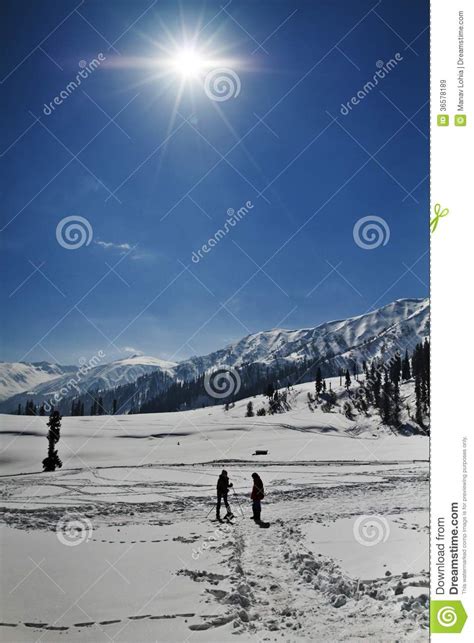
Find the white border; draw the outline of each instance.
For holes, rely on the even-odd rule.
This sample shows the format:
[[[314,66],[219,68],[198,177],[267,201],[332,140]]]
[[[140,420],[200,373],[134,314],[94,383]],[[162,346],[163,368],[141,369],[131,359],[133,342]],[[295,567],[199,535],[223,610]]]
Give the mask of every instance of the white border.
[[[461,600],[468,614],[467,622],[457,640],[474,640],[474,582],[473,571],[474,549],[474,408],[474,340],[470,331],[474,323],[474,297],[470,278],[474,256],[474,208],[470,195],[474,181],[474,171],[471,156],[473,145],[472,129],[474,122],[472,87],[474,80],[474,60],[472,54],[474,34],[474,6],[472,2],[459,3],[448,0],[432,0],[431,5],[431,190],[430,217],[433,217],[435,203],[449,209],[449,214],[440,221],[431,241],[432,383],[431,412],[431,600]],[[435,540],[438,516],[445,516],[448,524],[451,502],[458,500],[462,504],[462,439],[468,437],[468,456],[470,492],[468,496],[467,593],[454,596],[435,594],[437,576]],[[467,127],[456,127],[453,122],[457,109],[457,86],[458,11],[464,11],[464,110],[467,116]],[[447,80],[447,113],[451,119],[448,127],[437,126],[437,116],[440,112],[440,79]]]

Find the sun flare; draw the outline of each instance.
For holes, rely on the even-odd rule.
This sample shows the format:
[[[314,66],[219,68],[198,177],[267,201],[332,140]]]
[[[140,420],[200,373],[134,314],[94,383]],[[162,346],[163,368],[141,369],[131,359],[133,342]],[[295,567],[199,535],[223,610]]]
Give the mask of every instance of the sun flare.
[[[197,50],[190,48],[184,48],[176,53],[172,60],[174,70],[186,78],[196,78],[206,67],[206,62],[202,55]]]

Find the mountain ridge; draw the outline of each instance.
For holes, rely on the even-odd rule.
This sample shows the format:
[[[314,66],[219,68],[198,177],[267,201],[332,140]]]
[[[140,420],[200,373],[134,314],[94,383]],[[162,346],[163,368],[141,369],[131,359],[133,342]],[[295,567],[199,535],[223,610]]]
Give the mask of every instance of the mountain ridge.
[[[135,355],[92,368],[87,376],[74,384],[73,389],[65,396],[68,401],[75,396],[86,394],[91,391],[107,393],[116,389],[133,396],[133,386],[137,390],[138,404],[160,395],[174,382],[186,382],[194,380],[210,370],[225,367],[244,370],[253,367],[278,372],[296,365],[308,362],[319,364],[327,376],[336,374],[340,368],[353,368],[365,360],[369,360],[396,349],[412,351],[416,343],[429,335],[429,298],[407,298],[396,300],[377,309],[352,317],[324,322],[314,327],[290,330],[280,328],[252,333],[222,348],[202,356],[195,356],[176,362],[143,355]],[[29,396],[38,404],[48,399],[74,379],[71,375],[80,368],[56,365],[45,362],[38,362],[43,380],[0,401],[0,411],[11,412]],[[0,391],[4,377],[3,366],[13,366],[9,363],[0,363]],[[68,369],[56,377],[45,377],[49,370],[54,374],[55,370]],[[130,404],[123,409],[130,410]]]

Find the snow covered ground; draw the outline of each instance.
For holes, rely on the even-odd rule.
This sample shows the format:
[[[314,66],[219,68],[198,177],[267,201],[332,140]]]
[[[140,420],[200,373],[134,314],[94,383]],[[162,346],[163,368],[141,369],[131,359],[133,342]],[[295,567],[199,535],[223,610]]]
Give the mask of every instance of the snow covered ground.
[[[279,415],[245,418],[246,399],[227,412],[220,406],[173,414],[63,418],[59,449],[64,468],[54,473],[41,473],[41,461],[46,453],[46,417],[1,416],[0,440],[2,532],[0,639],[6,641],[234,641],[275,640],[285,641],[428,640],[428,438],[420,436],[402,437],[381,426],[378,416],[349,420],[338,412],[328,413],[308,408],[307,393],[315,388],[312,384],[298,386],[291,396],[292,410]],[[229,497],[236,517],[232,526],[211,522],[217,476],[225,466],[236,490]],[[252,472],[258,471],[267,489],[261,516],[272,524],[261,530],[250,518],[249,496]],[[264,404],[263,397],[252,398],[255,410]],[[268,449],[267,456],[252,456],[256,449]]]

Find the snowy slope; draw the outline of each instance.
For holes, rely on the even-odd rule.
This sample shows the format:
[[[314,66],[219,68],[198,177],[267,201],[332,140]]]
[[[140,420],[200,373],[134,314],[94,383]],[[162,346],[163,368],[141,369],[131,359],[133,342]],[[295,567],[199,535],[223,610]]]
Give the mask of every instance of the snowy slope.
[[[228,642],[246,643],[254,640],[305,641],[428,641],[428,437],[395,435],[382,427],[377,413],[349,420],[338,410],[346,392],[335,377],[330,382],[340,401],[333,413],[308,405],[307,392],[314,392],[314,383],[300,384],[290,391],[291,411],[266,417],[245,417],[247,400],[241,400],[226,412],[221,405],[184,412],[142,415],[63,418],[58,450],[64,467],[53,473],[39,473],[46,448],[46,417],[0,416],[0,450],[5,453],[0,488],[4,561],[0,591],[0,635],[11,643],[58,642],[88,643],[169,641]],[[217,475],[225,467],[234,485],[229,499],[236,518],[232,526],[212,522]],[[270,529],[261,529],[250,519],[251,472],[258,471],[264,482],[263,518],[271,523]],[[251,398],[256,410],[267,403],[263,395]],[[402,398],[412,394],[413,382],[402,385]],[[268,456],[254,456],[255,449],[268,449]]]
[[[4,400],[18,393],[36,388],[37,386],[58,378],[63,375],[74,371],[76,367],[70,366],[63,366],[46,362],[38,362],[34,363],[20,362],[14,363],[0,362],[0,401]]]
[[[402,421],[406,437],[396,436],[392,429],[382,424],[380,414],[370,407],[368,415],[353,410],[353,420],[349,419],[342,413],[344,402],[350,398],[343,381],[341,386],[338,378],[327,378],[326,382],[337,395],[337,403],[330,413],[323,412],[320,404],[308,404],[308,393],[315,394],[314,381],[297,385],[287,391],[289,411],[272,415],[246,417],[247,405],[251,400],[255,413],[262,407],[268,411],[268,398],[263,394],[237,401],[227,412],[223,406],[214,406],[179,412],[125,416],[102,416],[78,418],[63,418],[64,429],[61,435],[68,440],[67,467],[82,466],[80,461],[86,458],[94,466],[104,466],[112,459],[115,464],[125,464],[129,458],[139,461],[154,453],[160,462],[179,463],[205,462],[213,458],[227,457],[238,460],[249,458],[256,449],[270,448],[269,458],[272,462],[318,460],[369,460],[376,456],[379,460],[412,458],[423,459],[428,457],[428,441],[423,434],[417,434],[416,425],[403,410]],[[9,461],[4,464],[4,471],[11,473],[20,470],[26,472],[37,471],[44,445],[44,438],[47,418],[0,415],[0,437],[19,435],[21,439],[13,442],[9,450]],[[413,406],[414,381],[401,384],[402,406],[409,402]],[[353,381],[351,389],[352,395],[363,382],[362,378],[359,383]],[[94,450],[90,450],[92,436],[94,436]],[[240,431],[243,437],[237,440]]]

